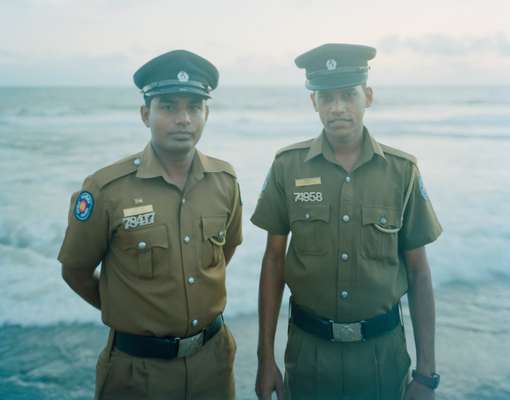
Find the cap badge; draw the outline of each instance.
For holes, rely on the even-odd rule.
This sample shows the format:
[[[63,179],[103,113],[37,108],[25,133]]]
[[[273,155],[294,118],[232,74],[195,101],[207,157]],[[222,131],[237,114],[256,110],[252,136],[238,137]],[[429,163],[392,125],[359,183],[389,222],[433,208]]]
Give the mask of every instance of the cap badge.
[[[332,59],[328,59],[326,62],[326,67],[328,71],[336,70],[337,64],[336,60]]]
[[[178,80],[181,82],[185,82],[189,81],[189,77],[188,73],[184,71],[180,71],[177,75]]]

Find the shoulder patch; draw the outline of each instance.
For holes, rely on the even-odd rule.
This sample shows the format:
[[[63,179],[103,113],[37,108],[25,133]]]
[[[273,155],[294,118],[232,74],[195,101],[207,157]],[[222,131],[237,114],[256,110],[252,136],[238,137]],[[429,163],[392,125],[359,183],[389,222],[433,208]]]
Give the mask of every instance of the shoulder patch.
[[[91,216],[93,211],[95,202],[93,196],[90,192],[86,191],[82,191],[77,197],[74,205],[73,214],[75,218],[79,221],[84,221],[88,220]]]
[[[405,159],[411,162],[416,165],[417,161],[416,157],[410,154],[400,150],[380,143],[381,148],[383,149],[384,153],[392,155],[401,158]]]
[[[118,161],[95,172],[92,176],[93,179],[100,189],[102,188],[111,182],[136,171],[140,164],[141,157],[143,153],[137,153],[137,154],[127,157]]]
[[[223,160],[208,156],[200,152],[200,158],[205,172],[224,172],[236,178],[237,176],[233,167],[231,164]]]
[[[276,154],[276,158],[277,157],[286,152],[294,150],[308,149],[311,145],[314,140],[315,139],[311,139],[304,141],[300,142],[290,145],[278,150]]]

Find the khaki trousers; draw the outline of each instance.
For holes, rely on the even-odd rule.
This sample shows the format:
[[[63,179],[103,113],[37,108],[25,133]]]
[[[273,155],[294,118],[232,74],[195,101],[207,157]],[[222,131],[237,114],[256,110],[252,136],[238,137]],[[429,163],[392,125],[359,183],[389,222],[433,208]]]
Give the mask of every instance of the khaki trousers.
[[[409,377],[410,358],[407,352],[403,327],[399,326],[392,331],[378,337],[362,342],[345,343],[331,342],[309,334],[290,323],[289,328],[289,336],[285,356],[285,400],[291,400],[327,400],[331,399],[340,400],[399,400],[403,398]]]
[[[219,332],[211,339],[196,353],[189,357],[170,360],[134,357],[112,348],[113,333],[110,333],[107,345],[100,355],[96,366],[96,387],[95,400],[119,399],[124,400],[163,399],[168,400],[235,399],[235,391],[233,369],[236,347],[235,341],[227,326],[223,325]]]

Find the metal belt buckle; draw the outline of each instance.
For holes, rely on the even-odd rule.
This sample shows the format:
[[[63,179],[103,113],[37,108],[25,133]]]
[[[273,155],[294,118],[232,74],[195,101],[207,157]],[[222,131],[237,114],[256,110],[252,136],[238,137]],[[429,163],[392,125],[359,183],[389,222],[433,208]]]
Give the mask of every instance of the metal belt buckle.
[[[332,341],[345,342],[353,342],[362,341],[363,337],[361,329],[362,326],[360,322],[344,324],[332,322],[332,331],[333,337]]]
[[[179,339],[178,344],[178,350],[177,357],[181,358],[182,357],[187,357],[192,355],[198,351],[203,345],[204,339],[204,334],[205,333],[201,332],[191,337],[183,338]]]

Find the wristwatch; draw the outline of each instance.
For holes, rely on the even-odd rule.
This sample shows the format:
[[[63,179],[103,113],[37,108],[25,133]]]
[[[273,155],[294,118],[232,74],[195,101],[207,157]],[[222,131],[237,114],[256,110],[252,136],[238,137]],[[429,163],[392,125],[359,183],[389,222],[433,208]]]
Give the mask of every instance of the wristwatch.
[[[440,380],[440,375],[436,373],[433,373],[429,376],[418,373],[415,369],[412,372],[412,378],[417,382],[430,388],[434,390],[439,386]]]

